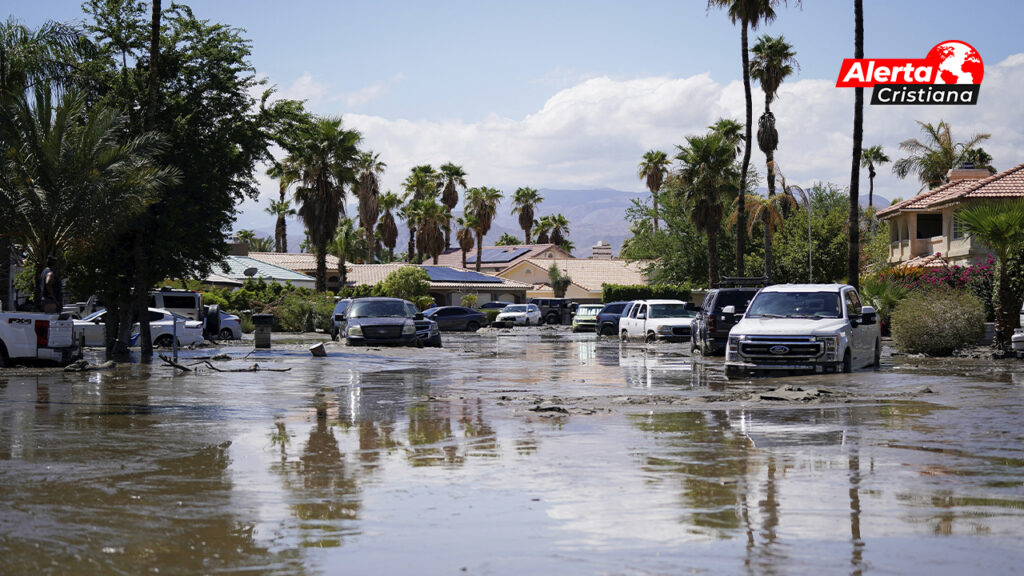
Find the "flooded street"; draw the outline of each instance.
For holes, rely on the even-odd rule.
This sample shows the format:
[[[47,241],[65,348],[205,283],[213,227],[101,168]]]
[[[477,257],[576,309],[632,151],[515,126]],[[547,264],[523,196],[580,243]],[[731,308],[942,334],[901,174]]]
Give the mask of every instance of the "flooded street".
[[[689,346],[628,344],[545,328],[445,335],[445,349],[357,349],[329,343],[327,358],[312,358],[303,343],[251,353],[243,346],[182,352],[182,364],[223,350],[235,358],[217,368],[292,368],[286,372],[215,372],[204,365],[187,374],[162,365],[125,365],[109,371],[69,373],[48,369],[4,369],[0,378],[0,574],[140,574],[144,573],[349,574],[1003,574],[1019,571],[1024,560],[1024,361],[885,358],[881,371],[726,382],[721,358],[689,357]],[[773,400],[769,392],[786,384],[807,394],[804,400]]]

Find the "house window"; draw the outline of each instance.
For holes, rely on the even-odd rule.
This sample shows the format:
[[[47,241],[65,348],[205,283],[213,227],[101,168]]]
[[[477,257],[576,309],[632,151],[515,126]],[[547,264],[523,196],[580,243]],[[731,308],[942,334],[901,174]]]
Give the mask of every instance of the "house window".
[[[890,242],[896,242],[898,239],[898,227],[897,229],[898,224],[890,220],[889,225],[889,230]]]
[[[927,239],[933,237],[942,235],[942,214],[918,214],[917,219],[917,233],[916,237],[919,239]]]
[[[952,220],[952,239],[961,239],[965,237],[965,232],[962,223],[958,217],[957,211],[953,213]]]

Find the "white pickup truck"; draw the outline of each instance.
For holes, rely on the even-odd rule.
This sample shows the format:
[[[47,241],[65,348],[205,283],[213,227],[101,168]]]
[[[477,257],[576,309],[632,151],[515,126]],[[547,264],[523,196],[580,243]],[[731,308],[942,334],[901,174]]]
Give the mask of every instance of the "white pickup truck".
[[[43,360],[66,364],[73,360],[78,352],[73,336],[73,321],[68,313],[51,314],[13,312],[0,312],[0,367],[8,366],[14,360]]]
[[[690,341],[691,325],[696,315],[696,307],[679,300],[638,300],[631,303],[623,313],[619,321],[620,340],[640,339],[648,343],[659,341],[679,342]]]
[[[874,307],[862,306],[859,294],[852,286],[841,284],[789,284],[765,287],[754,297],[742,318],[730,331],[726,351],[726,377],[735,378],[753,372],[803,371],[816,372],[850,372],[854,369],[879,365],[881,348],[879,328]]]

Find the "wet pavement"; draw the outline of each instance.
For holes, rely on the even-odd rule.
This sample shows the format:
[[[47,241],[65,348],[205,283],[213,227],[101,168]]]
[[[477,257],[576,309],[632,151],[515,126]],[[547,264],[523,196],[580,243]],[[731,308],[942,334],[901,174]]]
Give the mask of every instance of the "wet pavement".
[[[974,359],[937,360],[886,357],[881,371],[726,382],[720,358],[689,357],[687,344],[633,345],[547,327],[445,335],[445,349],[355,349],[328,343],[328,358],[312,358],[302,341],[251,353],[245,345],[182,352],[182,365],[222,351],[236,359],[209,364],[225,371],[253,366],[290,371],[218,372],[203,364],[188,374],[160,364],[119,366],[113,370],[71,373],[48,369],[4,369],[0,377],[0,574],[631,574],[1007,574],[1024,567],[1024,362]],[[773,399],[782,385],[803,400]]]

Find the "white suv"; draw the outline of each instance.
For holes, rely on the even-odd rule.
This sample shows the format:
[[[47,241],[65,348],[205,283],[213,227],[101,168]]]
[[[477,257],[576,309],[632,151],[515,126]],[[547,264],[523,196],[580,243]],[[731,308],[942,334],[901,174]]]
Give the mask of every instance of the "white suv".
[[[657,341],[682,342],[690,340],[692,323],[696,315],[696,307],[681,300],[652,300],[635,300],[621,316],[619,322],[620,340],[639,339],[652,343]]]
[[[730,331],[726,351],[726,376],[732,379],[753,371],[775,371],[848,372],[865,366],[878,366],[880,359],[880,332],[874,307],[862,306],[859,294],[852,286],[841,284],[816,284],[788,285],[767,286],[754,297],[742,318]],[[732,313],[731,306],[722,311],[727,314]]]

